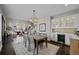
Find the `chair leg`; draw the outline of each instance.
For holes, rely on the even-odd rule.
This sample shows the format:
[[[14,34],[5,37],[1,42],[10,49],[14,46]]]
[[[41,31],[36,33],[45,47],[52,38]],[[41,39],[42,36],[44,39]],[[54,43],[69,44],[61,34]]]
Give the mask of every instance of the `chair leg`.
[[[37,56],[38,54],[38,46],[37,48]]]
[[[26,43],[27,44],[25,40],[25,46],[26,48],[27,46]]]
[[[40,49],[43,48],[43,43],[40,44]]]
[[[33,55],[35,55],[35,46],[34,48]]]
[[[47,47],[47,37],[46,39],[46,49]]]
[[[30,40],[28,38],[28,51],[32,51],[31,50]]]
[[[36,41],[34,39],[34,48],[33,55],[35,55],[36,45]]]

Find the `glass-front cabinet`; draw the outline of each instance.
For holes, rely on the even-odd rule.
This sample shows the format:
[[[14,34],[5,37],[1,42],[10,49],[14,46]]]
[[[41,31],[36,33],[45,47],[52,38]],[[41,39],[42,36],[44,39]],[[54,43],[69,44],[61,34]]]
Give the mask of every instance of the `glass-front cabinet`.
[[[76,28],[77,26],[77,21],[75,17],[76,16],[65,16],[67,17],[62,17],[53,19],[52,22],[52,28]]]

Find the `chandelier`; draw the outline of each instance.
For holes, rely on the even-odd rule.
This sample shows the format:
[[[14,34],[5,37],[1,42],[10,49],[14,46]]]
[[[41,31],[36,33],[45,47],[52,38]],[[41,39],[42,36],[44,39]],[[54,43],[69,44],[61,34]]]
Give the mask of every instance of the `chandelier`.
[[[38,22],[38,19],[35,12],[37,11],[35,10],[31,11],[33,12],[32,17],[30,19],[31,22],[35,24],[36,23]]]

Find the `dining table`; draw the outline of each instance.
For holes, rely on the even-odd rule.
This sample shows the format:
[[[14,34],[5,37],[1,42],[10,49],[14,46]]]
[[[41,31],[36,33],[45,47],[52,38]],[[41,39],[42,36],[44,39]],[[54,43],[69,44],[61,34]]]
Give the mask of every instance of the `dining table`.
[[[36,54],[38,54],[38,49],[40,44],[44,42],[45,42],[46,46],[47,49],[47,36],[43,35],[33,35],[34,45],[35,45],[34,48],[34,55],[35,53],[35,48],[36,50]]]

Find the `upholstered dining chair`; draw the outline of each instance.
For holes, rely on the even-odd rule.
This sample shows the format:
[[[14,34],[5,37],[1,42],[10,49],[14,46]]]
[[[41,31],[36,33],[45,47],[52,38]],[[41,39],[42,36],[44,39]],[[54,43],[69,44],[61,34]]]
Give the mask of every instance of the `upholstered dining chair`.
[[[24,44],[25,46],[28,50],[29,51],[33,50],[34,49],[34,45],[33,36],[31,35],[26,35],[28,34],[24,35],[23,36],[24,40]]]

